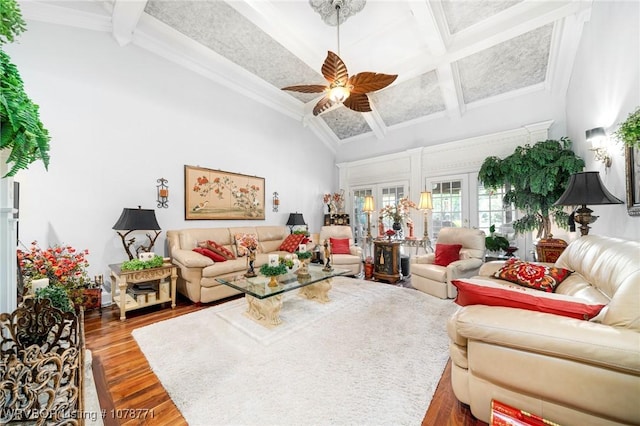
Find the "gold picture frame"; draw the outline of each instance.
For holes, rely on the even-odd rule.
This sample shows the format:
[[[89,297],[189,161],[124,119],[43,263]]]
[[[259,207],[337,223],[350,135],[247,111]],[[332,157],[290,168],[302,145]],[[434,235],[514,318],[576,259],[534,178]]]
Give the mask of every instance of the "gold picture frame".
[[[640,216],[640,149],[633,147],[625,147],[625,154],[626,186],[627,209],[630,216]]]
[[[195,166],[184,165],[185,179],[185,220],[265,220],[265,179],[260,177],[216,170]]]

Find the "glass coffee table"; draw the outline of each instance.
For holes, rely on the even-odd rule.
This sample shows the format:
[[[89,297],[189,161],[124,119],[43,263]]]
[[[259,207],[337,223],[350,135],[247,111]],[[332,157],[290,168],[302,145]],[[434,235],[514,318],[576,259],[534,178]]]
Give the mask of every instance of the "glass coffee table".
[[[268,287],[269,277],[259,275],[255,277],[245,277],[241,275],[231,278],[219,278],[215,280],[244,293],[247,304],[247,315],[255,321],[269,328],[275,327],[281,323],[280,314],[283,304],[283,297],[284,293],[298,289],[301,297],[321,303],[331,302],[328,293],[332,287],[331,278],[350,272],[346,269],[334,268],[330,271],[323,270],[323,266],[317,265],[308,265],[309,276],[304,278],[300,277],[294,272],[278,276],[278,287]]]

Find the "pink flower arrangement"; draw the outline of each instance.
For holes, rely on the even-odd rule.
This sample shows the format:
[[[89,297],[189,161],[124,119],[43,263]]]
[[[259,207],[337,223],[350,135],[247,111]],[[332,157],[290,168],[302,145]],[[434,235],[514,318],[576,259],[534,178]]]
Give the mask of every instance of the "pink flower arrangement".
[[[395,222],[401,223],[409,218],[409,214],[411,209],[416,209],[417,207],[415,203],[407,198],[403,196],[396,205],[388,205],[384,207],[380,211],[380,217],[387,217],[391,219]]]

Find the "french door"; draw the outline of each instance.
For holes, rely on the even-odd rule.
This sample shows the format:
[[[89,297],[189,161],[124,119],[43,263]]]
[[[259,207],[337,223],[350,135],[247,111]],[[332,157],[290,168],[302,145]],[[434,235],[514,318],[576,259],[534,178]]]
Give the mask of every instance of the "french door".
[[[440,229],[444,227],[464,227],[477,226],[477,223],[471,223],[477,209],[476,202],[471,203],[471,199],[476,200],[475,196],[472,197],[469,186],[469,174],[455,175],[432,178],[427,180],[426,185],[432,191],[433,208],[429,225],[431,227],[429,234],[436,238]]]
[[[355,240],[361,242],[367,234],[367,213],[362,211],[365,196],[372,195],[374,199],[375,206],[375,210],[371,215],[371,233],[374,237],[378,234],[377,230],[379,222],[379,213],[380,209],[388,205],[394,205],[398,203],[399,199],[408,195],[408,182],[390,182],[353,188],[352,192],[353,220],[351,221]],[[383,218],[383,223],[386,229],[391,228],[392,222],[387,218]]]

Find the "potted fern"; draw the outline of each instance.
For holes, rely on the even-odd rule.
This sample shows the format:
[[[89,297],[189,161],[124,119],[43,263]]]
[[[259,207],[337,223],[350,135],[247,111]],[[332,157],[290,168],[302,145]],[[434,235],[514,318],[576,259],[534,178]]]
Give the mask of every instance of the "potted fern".
[[[41,159],[47,169],[49,162],[49,146],[50,136],[39,119],[39,107],[25,94],[23,82],[17,69],[5,52],[0,49],[0,127],[2,131],[0,135],[0,151],[9,150],[7,164],[11,164],[10,169],[3,178],[13,176],[21,169],[27,169],[30,164]],[[19,8],[15,0],[3,0],[0,4],[0,46],[12,41],[27,28]]]

